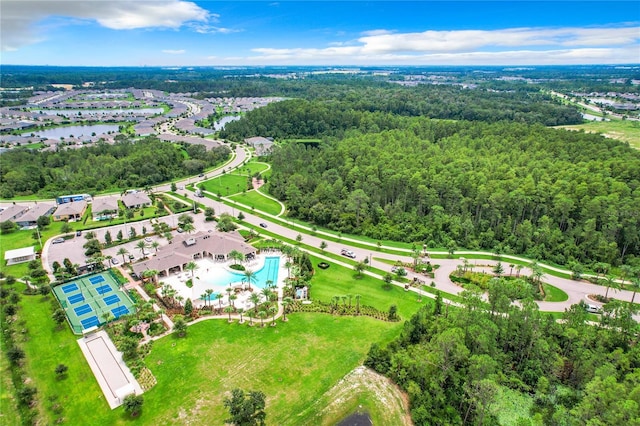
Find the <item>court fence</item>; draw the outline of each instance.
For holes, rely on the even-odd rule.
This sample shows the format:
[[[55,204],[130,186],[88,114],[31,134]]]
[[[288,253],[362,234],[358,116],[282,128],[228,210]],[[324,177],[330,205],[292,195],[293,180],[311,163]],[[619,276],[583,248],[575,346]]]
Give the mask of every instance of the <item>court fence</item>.
[[[65,312],[69,306],[66,300],[62,299],[54,289],[68,283],[77,281],[97,274],[98,273],[107,273],[112,278],[116,285],[126,296],[132,303],[134,306],[136,299],[132,297],[130,291],[122,286],[125,284],[119,275],[115,274],[111,268],[101,271],[94,271],[52,283],[52,292],[62,308]],[[68,315],[65,315],[67,322],[74,334],[81,335],[94,331],[97,327],[93,327],[85,329],[81,325],[72,323]]]

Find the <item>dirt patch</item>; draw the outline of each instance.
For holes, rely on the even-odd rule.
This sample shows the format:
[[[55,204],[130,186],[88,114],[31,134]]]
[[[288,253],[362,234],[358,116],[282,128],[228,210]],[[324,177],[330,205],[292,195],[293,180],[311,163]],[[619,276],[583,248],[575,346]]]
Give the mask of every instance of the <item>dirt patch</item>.
[[[317,418],[332,418],[332,413],[341,412],[341,406],[354,398],[354,395],[365,392],[370,393],[375,396],[377,406],[381,411],[390,415],[394,424],[405,426],[413,426],[409,413],[408,397],[389,379],[364,366],[359,366],[348,374],[318,400],[317,405],[327,403],[322,409],[318,407]]]
[[[263,179],[258,180],[256,177],[252,178],[252,183],[253,189],[258,189],[265,184]]]

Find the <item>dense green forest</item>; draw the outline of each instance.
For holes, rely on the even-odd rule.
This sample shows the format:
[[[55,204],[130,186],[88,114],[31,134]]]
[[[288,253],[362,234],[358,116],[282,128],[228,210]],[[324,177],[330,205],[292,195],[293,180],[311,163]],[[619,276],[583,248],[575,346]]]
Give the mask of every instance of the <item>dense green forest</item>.
[[[536,304],[531,299],[523,301],[522,308],[512,306],[507,284],[495,279],[489,292],[490,309],[481,299],[480,293],[469,291],[463,292],[464,306],[459,309],[448,309],[438,297],[434,306],[427,305],[406,323],[400,336],[385,347],[373,344],[364,364],[394,380],[409,395],[413,422],[418,425],[498,424],[496,413],[500,387],[507,387],[533,396],[533,405],[529,414],[514,420],[516,425],[640,425],[640,354],[637,342],[638,324],[630,318],[628,303],[614,302],[607,305],[600,324],[595,326],[588,323],[584,306],[575,305],[563,315],[564,322],[556,322],[551,316],[541,315]]]
[[[273,172],[269,182],[270,193],[287,203],[290,214],[342,232],[361,234],[374,238],[426,243],[430,246],[453,246],[524,254],[535,259],[545,259],[564,265],[574,260],[585,263],[597,261],[618,264],[625,258],[630,263],[640,252],[640,153],[621,143],[595,135],[506,122],[492,124],[408,118],[371,113],[370,128],[395,128],[371,133],[352,131],[343,139],[325,142],[317,148],[303,144],[284,144],[274,149],[272,156]]]
[[[55,197],[63,193],[95,193],[107,190],[120,190],[145,187],[201,172],[207,168],[221,163],[230,157],[230,150],[226,145],[207,151],[204,146],[187,144],[183,147],[161,141],[154,137],[149,137],[134,143],[123,137],[118,137],[119,141],[112,145],[100,141],[93,146],[54,152],[24,149],[13,149],[2,154],[2,168],[0,172],[0,198],[11,198],[18,195],[35,195],[45,198]]]
[[[345,85],[337,89],[323,86],[314,92],[312,85],[306,97],[313,100],[291,100],[271,104],[266,107],[254,110],[247,114],[247,119],[229,123],[221,132],[221,137],[239,141],[247,137],[258,136],[281,138],[319,137],[328,136],[342,137],[347,130],[356,129],[371,131],[393,128],[395,123],[392,117],[376,118],[378,129],[371,126],[371,112],[401,116],[418,116],[447,119],[494,122],[503,120],[550,125],[580,123],[583,119],[574,108],[559,104],[553,99],[537,91],[526,90],[497,92],[485,90],[470,90],[452,86],[423,86],[410,88],[398,87],[362,87]]]

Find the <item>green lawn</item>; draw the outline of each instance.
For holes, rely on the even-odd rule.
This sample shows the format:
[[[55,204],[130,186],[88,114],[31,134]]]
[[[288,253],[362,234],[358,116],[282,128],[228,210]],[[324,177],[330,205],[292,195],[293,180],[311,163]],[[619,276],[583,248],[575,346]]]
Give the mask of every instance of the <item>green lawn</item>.
[[[360,304],[372,306],[382,311],[388,311],[390,305],[395,304],[398,308],[398,314],[405,320],[415,313],[427,301],[417,302],[416,293],[406,291],[398,286],[394,286],[389,290],[382,289],[383,281],[364,274],[358,278],[356,271],[337,265],[330,261],[326,261],[311,255],[311,259],[315,269],[315,274],[312,282],[311,295],[313,299],[330,302],[333,296],[361,295]],[[332,265],[327,269],[322,269],[315,267],[320,261],[324,261]],[[355,305],[355,298],[351,301]]]
[[[17,402],[14,396],[10,369],[8,360],[5,354],[0,354],[0,423],[4,426],[16,426],[21,424],[20,417],[17,407]]]
[[[52,312],[51,304],[52,294],[46,300],[39,296],[22,296],[20,318],[26,322],[27,335],[21,345],[26,354],[26,372],[37,388],[38,411],[46,418],[45,424],[54,424],[59,415],[66,419],[65,424],[76,424],[80,422],[85,424],[102,425],[123,424],[122,410],[110,410],[94,376],[89,367],[77,343],[78,336],[74,336],[66,323],[61,329],[57,329],[51,317]],[[57,365],[62,363],[69,367],[66,379],[57,380],[54,370]],[[54,413],[51,408],[56,402],[64,408],[60,415]]]
[[[10,266],[5,266],[4,255],[6,251],[25,247],[34,246],[36,251],[40,251],[41,247],[38,240],[31,238],[35,230],[19,230],[8,234],[0,235],[0,247],[1,265],[0,270],[6,274],[19,278],[25,275],[29,271],[27,267],[28,263],[22,263]],[[52,222],[50,226],[40,232],[42,243],[53,236],[61,233],[62,222]]]
[[[266,197],[255,190],[252,190],[244,193],[233,195],[229,198],[239,203],[252,207],[269,214],[276,215],[280,214],[281,210],[280,204],[273,200]]]
[[[244,165],[233,171],[234,174],[239,174],[247,176],[247,174],[251,175],[262,172],[268,169],[269,165],[266,163],[257,161],[254,157],[253,159]]]
[[[226,197],[227,196],[240,193],[247,188],[248,179],[246,175],[244,176],[229,173],[203,182],[198,185],[198,187],[214,194],[219,194]]]
[[[613,121],[597,122],[590,122],[578,125],[562,126],[560,127],[575,130],[583,130],[587,132],[599,133],[607,137],[627,142],[633,147],[640,150],[640,122],[624,120],[611,120]]]
[[[544,283],[543,288],[546,294],[545,301],[552,302],[562,302],[568,300],[568,296],[566,292],[554,286]]]
[[[145,401],[140,424],[168,424],[183,423],[186,417],[192,425],[221,424],[226,415],[222,402],[227,392],[237,387],[260,390],[267,394],[267,425],[293,425],[316,424],[316,412],[309,408],[351,370],[362,363],[371,343],[389,341],[401,330],[403,322],[383,322],[367,317],[336,317],[326,314],[295,313],[290,315],[287,323],[277,320],[277,327],[251,327],[221,320],[210,320],[189,326],[187,338],[164,337],[156,342],[146,362],[158,380],[158,384],[144,395]],[[110,410],[69,328],[56,329],[51,318],[51,295],[47,301],[40,296],[23,296],[20,315],[28,331],[26,340],[22,345],[27,354],[27,370],[38,389],[39,410],[47,424],[53,424],[58,417],[50,408],[55,403],[61,404],[66,423],[73,424],[81,419],[84,424],[101,425],[125,424],[129,422],[122,409]],[[318,270],[312,281],[312,298],[319,300],[330,300],[333,295],[361,294],[361,303],[386,311],[391,303],[397,304],[400,317],[407,320],[420,306],[414,295],[397,288],[383,290],[381,281],[365,276],[357,278],[354,271],[332,264],[328,270]],[[57,380],[53,371],[58,363],[70,366],[67,379]],[[375,406],[371,395],[365,396],[369,406]],[[373,413],[374,418],[381,418],[382,413]],[[314,265],[320,260],[312,258]]]

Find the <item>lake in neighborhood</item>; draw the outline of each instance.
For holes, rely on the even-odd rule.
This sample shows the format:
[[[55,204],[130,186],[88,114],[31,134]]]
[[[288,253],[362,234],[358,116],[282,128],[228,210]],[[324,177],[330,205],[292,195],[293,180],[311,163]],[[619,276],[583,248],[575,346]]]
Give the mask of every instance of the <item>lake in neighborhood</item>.
[[[116,132],[120,129],[118,125],[97,124],[99,125],[70,126],[48,129],[36,132],[34,132],[35,135],[52,139],[60,139],[61,137],[68,138],[72,136],[79,138],[83,137],[87,138],[91,137],[94,132],[97,135],[105,134],[109,132]]]

